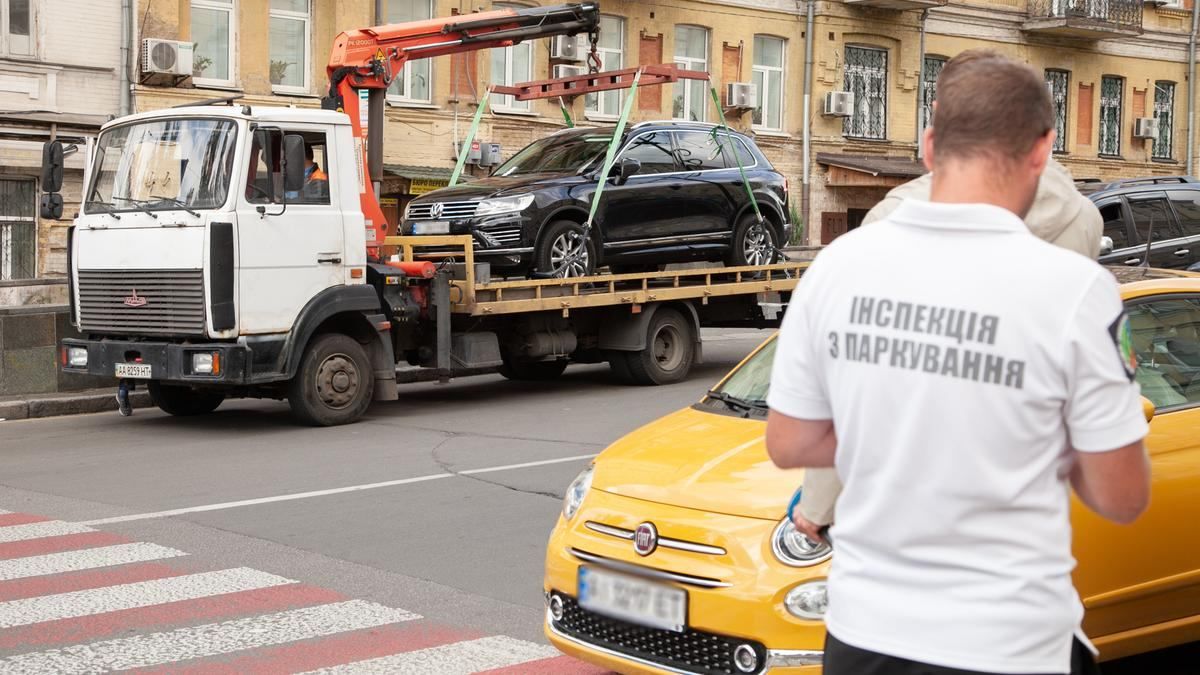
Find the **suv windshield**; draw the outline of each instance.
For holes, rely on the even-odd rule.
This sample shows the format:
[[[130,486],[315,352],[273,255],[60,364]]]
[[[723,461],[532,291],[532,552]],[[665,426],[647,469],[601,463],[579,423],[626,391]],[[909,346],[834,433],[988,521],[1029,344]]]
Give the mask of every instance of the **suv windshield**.
[[[229,188],[236,137],[235,123],[230,120],[198,119],[163,119],[117,127],[101,134],[96,150],[95,177],[85,208],[108,212],[117,211],[215,208],[224,204]]]
[[[704,402],[706,406],[729,410],[744,415],[765,415],[767,410],[766,401],[770,383],[770,378],[778,339],[773,338],[756,353],[735,370],[724,382],[710,392]]]
[[[510,176],[539,173],[577,173],[605,153],[612,138],[611,133],[598,132],[591,134],[581,134],[569,136],[553,136],[533,142],[495,170],[493,176]]]

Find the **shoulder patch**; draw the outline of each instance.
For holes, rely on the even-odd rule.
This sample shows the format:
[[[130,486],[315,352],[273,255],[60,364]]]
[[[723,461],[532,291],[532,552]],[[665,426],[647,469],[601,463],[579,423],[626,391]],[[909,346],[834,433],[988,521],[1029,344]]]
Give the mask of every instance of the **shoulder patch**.
[[[1130,323],[1127,314],[1121,313],[1108,328],[1123,367],[1128,378],[1132,381],[1135,375],[1138,363],[1136,354],[1133,349]]]

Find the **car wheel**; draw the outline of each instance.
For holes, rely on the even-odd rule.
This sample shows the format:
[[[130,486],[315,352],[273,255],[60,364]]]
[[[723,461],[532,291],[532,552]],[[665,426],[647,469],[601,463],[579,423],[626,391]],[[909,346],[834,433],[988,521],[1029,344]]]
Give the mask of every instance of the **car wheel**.
[[[289,384],[288,399],[293,417],[302,423],[314,426],[335,426],[354,422],[364,414],[372,401],[374,386],[374,375],[364,347],[350,336],[330,333],[316,336],[306,349],[297,373]]]
[[[756,216],[748,215],[741,220],[735,229],[731,249],[725,263],[731,266],[752,266],[772,264],[778,260],[778,233],[769,221],[759,221]]]
[[[153,403],[163,411],[174,416],[195,416],[209,414],[216,410],[225,398],[225,394],[219,391],[205,390],[199,390],[186,386],[164,384],[157,381],[149,381],[147,385],[150,397]]]
[[[562,375],[568,364],[567,360],[544,361],[526,361],[505,359],[505,363],[499,368],[499,372],[508,379],[516,381],[548,381],[556,379]]]
[[[632,383],[640,385],[660,385],[678,382],[686,378],[693,364],[695,355],[695,338],[693,324],[676,310],[664,308],[657,311],[648,325],[646,347],[640,352],[624,352],[625,364]]]
[[[572,221],[560,220],[551,223],[544,229],[538,243],[536,252],[535,269],[539,274],[563,278],[588,276],[594,273],[596,265],[596,253],[593,239],[589,237],[584,246],[584,226]]]

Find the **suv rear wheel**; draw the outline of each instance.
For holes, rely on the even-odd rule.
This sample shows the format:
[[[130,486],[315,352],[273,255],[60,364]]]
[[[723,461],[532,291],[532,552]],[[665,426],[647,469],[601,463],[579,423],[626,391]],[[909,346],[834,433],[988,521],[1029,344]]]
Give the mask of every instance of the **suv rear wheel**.
[[[589,237],[585,245],[580,245],[584,238],[584,229],[582,225],[569,220],[559,220],[551,223],[544,228],[536,249],[535,268],[538,273],[558,277],[579,277],[593,274],[596,267],[596,253],[593,239]]]
[[[731,266],[751,266],[772,264],[777,261],[780,243],[777,239],[777,233],[770,221],[764,220],[760,222],[755,215],[747,215],[741,219],[734,231],[732,245],[726,263]]]

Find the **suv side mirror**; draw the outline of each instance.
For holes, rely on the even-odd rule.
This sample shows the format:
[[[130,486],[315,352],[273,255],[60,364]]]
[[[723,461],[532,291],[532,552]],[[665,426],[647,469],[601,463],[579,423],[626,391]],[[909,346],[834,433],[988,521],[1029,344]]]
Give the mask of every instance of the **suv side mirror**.
[[[64,151],[63,144],[59,141],[49,141],[43,145],[43,158],[41,178],[42,191],[48,193],[56,193],[62,190],[64,166]]]
[[[619,166],[616,185],[624,185],[630,177],[636,174],[640,171],[641,165],[639,160],[632,158],[623,158]]]
[[[1099,255],[1104,256],[1112,253],[1114,248],[1114,243],[1111,237],[1107,236],[1102,236],[1100,242],[1100,248]]]
[[[301,190],[304,186],[305,172],[305,144],[303,138],[296,134],[289,134],[284,136],[283,143],[283,161],[284,187],[285,191],[294,192]]]

